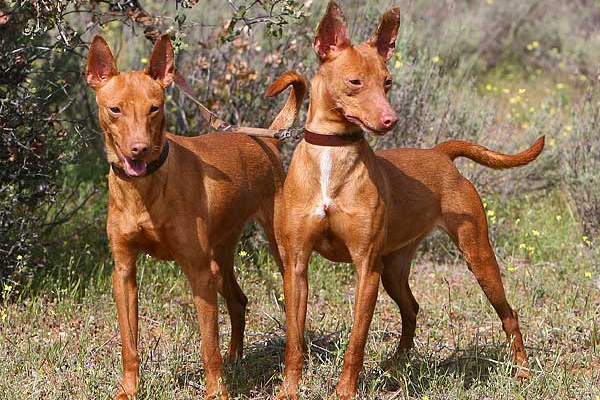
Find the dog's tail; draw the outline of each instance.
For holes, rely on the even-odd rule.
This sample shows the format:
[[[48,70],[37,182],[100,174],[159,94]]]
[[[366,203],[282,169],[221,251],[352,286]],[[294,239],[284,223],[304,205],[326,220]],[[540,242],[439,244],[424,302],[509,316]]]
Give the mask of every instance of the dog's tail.
[[[286,72],[268,87],[265,93],[267,97],[272,97],[278,95],[288,87],[292,86],[289,96],[285,105],[277,115],[269,127],[271,129],[284,129],[291,128],[301,108],[307,89],[307,82],[305,78],[294,70]]]
[[[495,169],[500,169],[511,168],[525,165],[531,162],[537,158],[544,149],[545,135],[536,140],[532,146],[523,152],[513,155],[503,154],[471,142],[459,140],[452,140],[441,143],[432,148],[447,155],[453,160],[458,157],[465,157],[485,166]]]

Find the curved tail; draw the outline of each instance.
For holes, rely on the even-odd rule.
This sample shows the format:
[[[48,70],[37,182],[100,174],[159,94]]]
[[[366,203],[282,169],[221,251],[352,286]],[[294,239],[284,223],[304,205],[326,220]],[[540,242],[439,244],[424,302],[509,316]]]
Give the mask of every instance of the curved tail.
[[[288,87],[292,86],[289,96],[285,105],[277,115],[269,127],[271,129],[286,129],[292,126],[301,108],[307,89],[307,82],[305,78],[294,70],[286,72],[268,87],[265,93],[267,97],[272,97],[278,95]]]
[[[453,160],[458,157],[466,157],[482,165],[495,169],[511,168],[526,165],[537,158],[544,148],[545,135],[536,140],[532,146],[523,152],[513,155],[503,154],[471,142],[458,140],[452,140],[441,143],[432,148],[447,155]]]

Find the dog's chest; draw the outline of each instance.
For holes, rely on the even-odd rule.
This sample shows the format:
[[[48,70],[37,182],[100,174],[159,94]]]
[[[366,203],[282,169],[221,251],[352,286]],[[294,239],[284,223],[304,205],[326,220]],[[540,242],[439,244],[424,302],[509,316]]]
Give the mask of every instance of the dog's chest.
[[[329,219],[337,214],[349,214],[355,211],[356,207],[368,200],[363,194],[370,192],[377,195],[377,190],[371,182],[368,171],[363,162],[352,153],[348,154],[341,149],[326,147],[313,157],[313,164],[319,168],[314,168],[312,173],[316,175],[312,181],[317,183],[316,187],[311,190],[313,207],[310,211],[312,216],[321,220]]]
[[[351,249],[361,247],[363,243],[373,236],[373,229],[380,229],[384,218],[383,206],[384,202],[383,195],[378,184],[373,178],[376,174],[368,169],[368,161],[342,148],[326,148],[313,155],[312,165],[319,168],[313,168],[313,181],[319,185],[311,190],[312,200],[313,205],[310,209],[311,220],[317,222],[313,227],[319,232],[315,245],[315,249],[328,259],[336,261],[349,261]]]
[[[329,194],[329,190],[332,168],[332,163],[331,150],[327,148],[321,152],[319,159],[319,180],[320,190],[317,195],[317,205],[313,212],[316,216],[324,218],[327,214],[327,210],[331,208],[334,204],[332,199]]]

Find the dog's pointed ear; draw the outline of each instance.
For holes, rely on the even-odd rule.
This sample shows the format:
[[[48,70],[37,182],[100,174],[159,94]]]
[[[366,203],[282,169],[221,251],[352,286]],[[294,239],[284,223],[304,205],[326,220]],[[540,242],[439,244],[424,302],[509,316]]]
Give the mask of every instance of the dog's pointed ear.
[[[400,23],[400,8],[396,7],[386,12],[383,16],[378,28],[368,41],[368,43],[375,47],[380,55],[385,59],[388,60],[393,53]]]
[[[86,69],[86,79],[91,88],[98,90],[103,86],[113,77],[119,74],[114,58],[106,41],[100,36],[94,36],[88,55]]]
[[[325,15],[319,24],[313,46],[318,56],[321,61],[325,60],[331,52],[339,51],[351,45],[348,29],[344,14],[338,5],[333,1],[328,4],[327,10]]]
[[[146,73],[154,79],[158,81],[163,87],[169,86],[173,80],[175,72],[174,61],[174,53],[171,41],[168,34],[162,34],[156,42],[150,60],[146,69]]]

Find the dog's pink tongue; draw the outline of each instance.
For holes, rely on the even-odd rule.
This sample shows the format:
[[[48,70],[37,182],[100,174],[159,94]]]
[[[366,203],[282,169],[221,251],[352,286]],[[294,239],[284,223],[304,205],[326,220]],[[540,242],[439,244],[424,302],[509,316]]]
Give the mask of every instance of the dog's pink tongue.
[[[137,177],[145,174],[146,172],[147,164],[142,160],[136,160],[130,159],[125,157],[125,170],[128,175]]]

